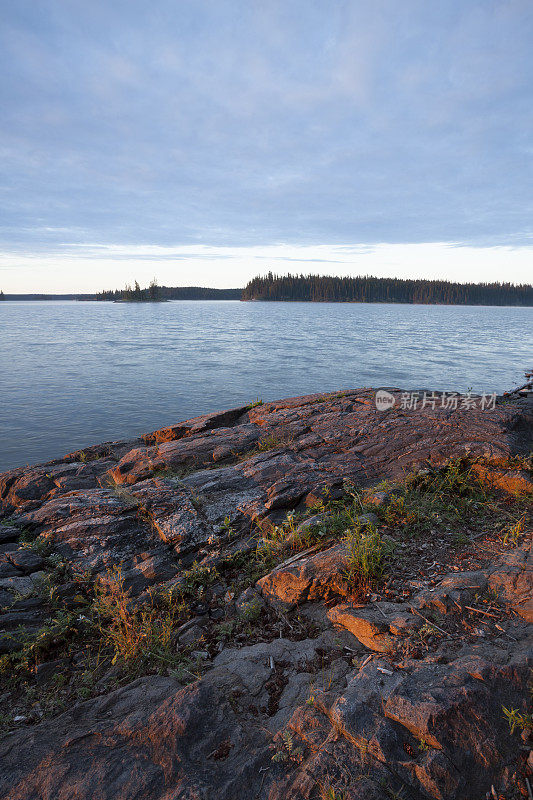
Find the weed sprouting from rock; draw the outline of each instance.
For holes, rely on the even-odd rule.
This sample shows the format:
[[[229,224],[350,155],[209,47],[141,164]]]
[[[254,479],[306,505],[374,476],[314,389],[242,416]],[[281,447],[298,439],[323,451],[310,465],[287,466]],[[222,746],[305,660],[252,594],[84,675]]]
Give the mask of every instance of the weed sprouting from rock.
[[[22,647],[16,651],[0,656],[0,673],[9,674],[26,673],[34,669],[35,665],[41,661],[48,654],[60,648],[67,649],[78,636],[85,619],[81,618],[74,612],[60,610],[53,615],[50,620],[45,623],[37,630],[28,634],[24,630],[12,632],[14,640],[22,636]]]
[[[501,535],[502,544],[512,546],[516,546],[521,535],[524,531],[526,520],[526,514],[524,513],[515,523],[507,526],[502,530]]]
[[[345,539],[349,551],[346,578],[351,589],[356,593],[367,592],[382,576],[386,568],[388,549],[378,531],[371,525],[364,527],[356,523],[348,532]]]
[[[121,572],[116,570],[110,575],[106,584],[97,586],[93,610],[95,617],[95,624],[104,645],[113,651],[112,663],[127,667],[132,672],[138,672],[149,663],[168,667],[176,662],[175,638],[176,612],[171,604],[166,608],[156,608],[152,602],[139,605],[134,604],[125,590]]]
[[[502,709],[504,715],[508,722],[511,735],[513,734],[516,728],[523,730],[533,727],[533,715],[525,713],[521,713],[518,709],[514,708],[509,709],[503,706]]]
[[[278,748],[272,759],[273,762],[277,762],[298,764],[303,761],[303,749],[299,746],[295,747],[294,744],[293,737],[290,731],[286,730],[281,733],[278,744]]]
[[[345,800],[346,794],[344,790],[335,789],[330,783],[320,784],[320,800]]]

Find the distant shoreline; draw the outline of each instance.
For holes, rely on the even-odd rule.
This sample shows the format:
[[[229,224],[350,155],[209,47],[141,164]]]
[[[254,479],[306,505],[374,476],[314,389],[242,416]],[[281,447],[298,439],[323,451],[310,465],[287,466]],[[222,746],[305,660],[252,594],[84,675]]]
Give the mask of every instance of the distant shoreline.
[[[132,300],[98,299],[95,294],[51,294],[47,295],[41,294],[4,294],[3,300],[8,301],[65,301],[125,303],[166,302],[170,300],[215,300],[219,301],[236,300],[241,300],[240,296],[226,296],[226,292],[242,292],[242,290],[208,290],[210,291],[223,293],[222,296],[196,296],[174,297],[149,300]]]
[[[159,286],[155,278],[148,288],[141,289],[137,281],[135,287],[127,286],[123,289],[107,290],[95,293],[36,294],[3,294],[0,290],[0,300],[21,301],[44,301],[63,300],[126,303],[162,302],[172,300],[200,300],[260,302],[292,302],[430,305],[449,306],[533,307],[533,286],[529,284],[494,283],[460,283],[442,280],[379,278],[371,276],[343,277],[312,275],[291,275],[279,276],[269,272],[266,276],[253,278],[244,288],[224,289],[193,286],[179,287]]]
[[[117,299],[108,301],[107,302],[118,303],[165,303],[170,301],[163,298],[144,298],[142,299]],[[88,302],[82,300],[80,302]],[[106,302],[106,301],[97,301],[100,302]]]
[[[175,298],[149,301],[103,300],[98,300],[93,296],[84,297],[80,296],[58,295],[37,296],[33,295],[4,295],[5,302],[55,302],[53,301],[108,303],[112,305],[135,305],[158,304],[170,302],[186,302],[190,301],[199,302],[235,302],[269,304],[274,303],[283,303],[288,305],[292,303],[311,303],[315,305],[397,305],[447,307],[479,307],[533,308],[533,303],[498,303],[420,302],[389,300],[364,301],[360,300],[336,300],[276,299],[269,300],[262,298],[252,298],[248,299],[228,297],[216,298],[209,297],[183,298]]]

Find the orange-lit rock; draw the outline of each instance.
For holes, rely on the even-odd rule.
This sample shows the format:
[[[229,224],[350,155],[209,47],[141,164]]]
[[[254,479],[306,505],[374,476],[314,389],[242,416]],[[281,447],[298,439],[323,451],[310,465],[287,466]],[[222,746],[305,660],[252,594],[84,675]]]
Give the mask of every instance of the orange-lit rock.
[[[489,465],[478,463],[474,463],[472,467],[473,473],[485,484],[489,487],[494,487],[514,496],[519,496],[533,493],[533,481],[530,476],[525,470],[509,469],[498,469],[497,466],[492,467]]]
[[[346,577],[349,555],[349,550],[343,542],[331,548],[311,555],[300,555],[292,558],[280,565],[267,575],[258,581],[257,586],[265,600],[270,603],[282,607],[291,607],[306,600],[327,599],[333,595],[347,596],[350,590]]]
[[[392,651],[394,647],[393,639],[390,634],[390,625],[385,615],[380,613],[377,607],[367,608],[354,607],[350,604],[339,604],[328,611],[328,618],[337,626],[341,626],[351,633],[366,647],[376,652],[385,653]]]

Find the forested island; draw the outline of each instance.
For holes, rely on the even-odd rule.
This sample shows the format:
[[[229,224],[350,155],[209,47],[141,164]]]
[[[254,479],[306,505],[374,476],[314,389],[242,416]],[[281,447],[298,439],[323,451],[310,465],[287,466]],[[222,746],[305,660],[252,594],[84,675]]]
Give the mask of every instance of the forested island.
[[[95,299],[117,302],[161,302],[165,299],[161,296],[161,292],[155,277],[150,283],[148,287],[142,290],[136,279],[133,287],[127,284],[124,289],[120,290],[103,291],[97,294]]]
[[[294,275],[279,276],[269,272],[266,276],[253,278],[242,291],[242,300],[277,301],[347,302],[382,303],[443,304],[533,306],[533,285],[514,285],[510,283],[455,283],[439,280],[416,280],[362,276],[356,277],[342,277],[310,275]]]
[[[123,289],[103,291],[97,294],[94,299],[101,301],[128,302],[158,302],[170,300],[241,300],[242,289],[218,289],[202,287],[173,287],[159,286],[155,278],[146,289],[141,289],[136,280],[133,287],[128,285]]]

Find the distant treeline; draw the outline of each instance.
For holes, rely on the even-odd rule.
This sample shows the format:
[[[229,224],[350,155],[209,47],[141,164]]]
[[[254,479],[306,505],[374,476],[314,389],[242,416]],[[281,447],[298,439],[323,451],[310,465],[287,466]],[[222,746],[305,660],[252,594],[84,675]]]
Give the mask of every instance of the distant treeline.
[[[390,303],[533,306],[533,286],[524,284],[498,283],[463,284],[441,281],[366,277],[344,278],[311,275],[305,276],[278,276],[270,272],[266,276],[253,278],[244,289],[218,289],[202,287],[174,287],[158,286],[155,280],[145,289],[141,289],[138,283],[121,289],[103,291],[96,294],[26,294],[4,294],[0,290],[0,300],[91,300],[125,302],[149,302],[169,300],[241,300]]]
[[[19,301],[37,301],[72,300],[95,300],[96,298],[94,294],[23,294],[5,294],[0,291],[0,300]]]
[[[241,300],[242,289],[217,289],[201,287],[173,287],[159,286],[153,280],[147,289],[141,289],[136,281],[134,287],[127,286],[123,289],[103,291],[96,295],[96,300],[130,302],[141,301],[188,300]]]
[[[116,290],[104,291],[94,294],[4,294],[0,289],[0,300],[21,301],[66,300],[95,301],[94,300],[142,302],[144,301],[171,300],[241,300],[242,289],[216,289],[200,287],[173,287],[157,286],[156,292],[152,286],[152,293],[150,297],[150,289],[140,289],[136,294],[136,286]]]
[[[134,282],[134,286],[126,285],[124,289],[118,290],[105,290],[96,294],[96,300],[122,302],[159,302],[164,299],[161,295],[161,288],[154,277],[147,288],[142,290],[137,280]]]
[[[240,300],[242,296],[242,288],[232,289],[220,289],[200,287],[161,287],[161,289],[167,299],[189,300],[206,300],[210,299],[217,300]]]
[[[502,283],[461,284],[438,280],[418,280],[366,277],[345,278],[313,275],[279,276],[269,272],[266,276],[253,278],[242,292],[242,300],[282,301],[347,302],[437,304],[492,305],[533,306],[533,286]]]

